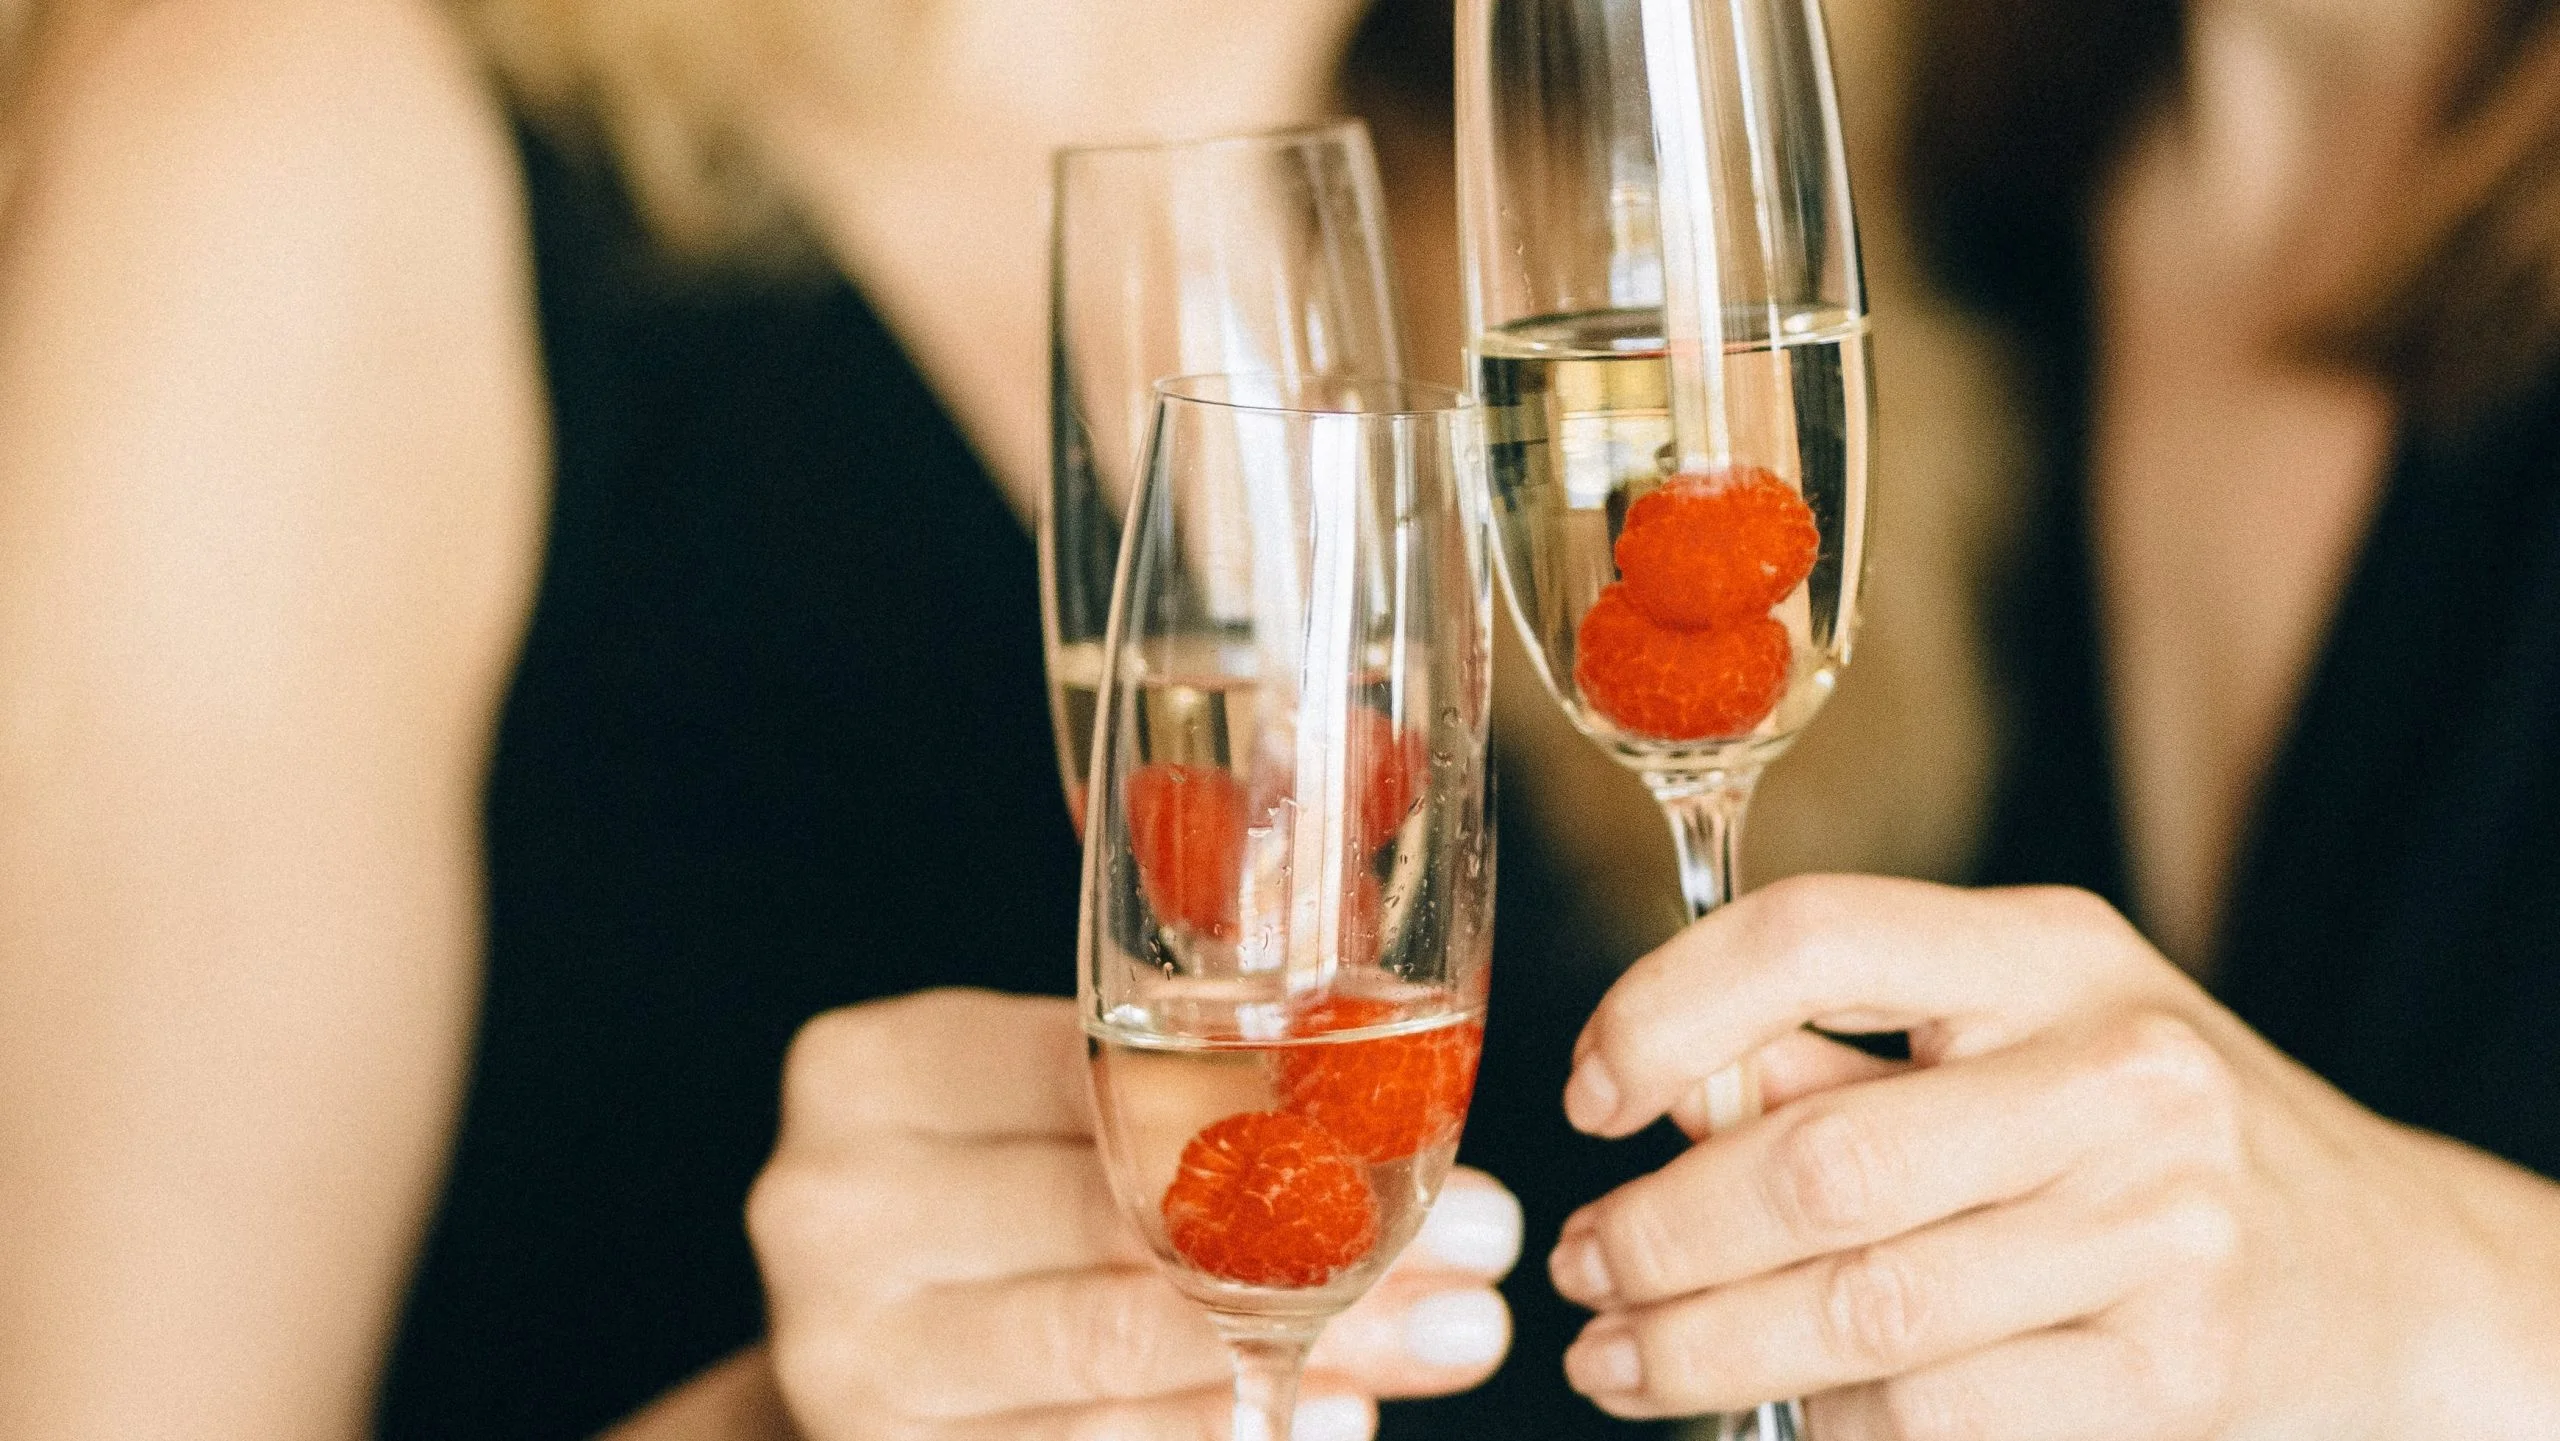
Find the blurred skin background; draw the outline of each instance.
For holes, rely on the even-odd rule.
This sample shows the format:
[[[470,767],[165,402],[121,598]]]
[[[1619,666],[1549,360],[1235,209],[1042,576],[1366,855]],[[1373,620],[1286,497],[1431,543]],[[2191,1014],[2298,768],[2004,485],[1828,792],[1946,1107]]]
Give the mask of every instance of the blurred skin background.
[[[1074,868],[1040,707],[1025,521],[1045,467],[1043,181],[1056,144],[1251,128],[1349,110],[1376,129],[1417,369],[1460,378],[1445,2],[1241,0],[1183,14],[1140,0],[455,0],[0,2],[9,78],[0,259],[0,1216],[0,1437],[532,1436],[1186,1436],[1220,1432],[1222,1362],[1198,1318],[1142,1267],[1095,1182],[1072,1018],[1060,1003],[945,994],[832,1009],[940,985],[1062,990]],[[2442,5],[1982,6],[1950,0],[1839,0],[1829,7],[1878,334],[1877,554],[1855,665],[1754,808],[1748,881],[1840,870],[1955,881],[2000,868],[1995,771],[2051,719],[1993,680],[1995,614],[2049,499],[2028,473],[2098,436],[2129,730],[2130,886],[2062,868],[2140,912],[2146,942],[2094,905],[2019,940],[2016,897],[1938,912],[1944,892],[1781,889],[1808,934],[1875,903],[1962,921],[1859,948],[1927,978],[2005,965],[2100,1019],[2044,1041],[2029,1096],[2108,1067],[2093,1114],[2142,1121],[2113,1151],[2180,1161],[2170,1199],[2336,1243],[2177,1250],[2155,1269],[2213,1303],[2149,1313],[2145,1344],[2236,1351],[2216,1324],[2301,1345],[2196,1395],[2117,1406],[2121,1435],[2320,1435],[2292,1387],[2363,1403],[2362,1383],[2492,1398],[2491,1434],[2548,1434],[2520,1336],[2547,1336],[2548,1196],[2520,1172],[2401,1133],[2290,1068],[2168,966],[2211,967],[2227,874],[2390,446],[2393,404],[2432,393],[2381,361],[2272,346],[2342,273],[2426,271],[2370,237],[2411,213],[2417,253],[2466,205],[2499,217],[2554,67],[2483,72],[2523,129],[2461,148],[2436,204],[2399,206],[2434,141],[2432,87],[2477,38]],[[1577,1135],[1557,1110],[1579,1025],[1620,970],[1679,926],[1669,850],[1641,787],[1568,728],[1502,627],[1499,728],[1508,836],[1496,1014],[1467,1155],[1483,1173],[1318,1359],[1327,1441],[1365,1433],[1375,1398],[1462,1395],[1389,1412],[1401,1435],[1612,1432],[1557,1373],[1582,1319],[1544,1273],[1569,1211],[1681,1151],[1670,1127],[1615,1146]],[[2015,254],[1969,231],[1975,268],[2034,277],[2046,250],[2101,249],[2107,391],[2054,402],[2087,355],[2011,348],[1925,280],[1910,198],[1991,193],[1972,218],[2030,217]],[[2012,62],[2061,94],[2177,93],[2176,123],[2072,132],[2070,104],[1967,104]],[[2485,1296],[2508,1272],[2527,1280],[2420,1346],[2323,1286]],[[881,702],[861,656],[925,656],[950,633],[996,677]],[[1714,986],[1664,986],[1657,961],[1596,1044],[1676,1041]],[[1898,1435],[1892,1376],[1944,1358],[1916,1350],[1841,1376],[1838,1436]],[[976,748],[972,783],[835,762]],[[2330,1164],[2309,1179],[2229,1176],[2243,1126],[2259,1153]],[[2492,58],[2538,35],[2528,6],[2494,6]],[[1662,1374],[1621,1415],[1696,1411]],[[2379,1251],[2454,1259],[2413,1276],[2361,1269]],[[849,477],[888,498],[849,517],[827,507]],[[1806,1095],[1853,1078],[1836,1059],[1790,1073]],[[2454,1221],[2419,1174],[2485,1199]],[[2548,286],[2516,285],[2510,310],[2547,319]],[[1926,1008],[1867,1018],[1950,1036]]]

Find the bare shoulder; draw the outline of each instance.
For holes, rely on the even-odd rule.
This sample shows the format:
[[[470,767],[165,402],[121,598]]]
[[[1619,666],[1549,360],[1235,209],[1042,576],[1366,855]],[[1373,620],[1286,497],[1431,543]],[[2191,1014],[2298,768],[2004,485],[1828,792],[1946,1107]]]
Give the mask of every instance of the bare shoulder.
[[[173,200],[212,200],[230,187],[246,187],[288,215],[364,195],[375,202],[408,202],[416,213],[459,202],[494,202],[508,186],[501,119],[463,36],[430,0],[145,0],[114,6],[52,50],[32,83],[28,135],[39,180],[72,171],[91,185],[122,179],[174,187]]]
[[[230,220],[265,224],[271,237],[294,225],[374,238],[392,227],[428,226],[403,259],[446,254],[459,264],[502,236],[516,185],[499,112],[462,37],[428,0],[152,0],[123,6],[61,47],[35,81],[28,120],[30,204],[41,209],[76,204],[103,210],[147,194],[165,227]]]
[[[0,544],[12,569],[76,567],[134,554],[141,539],[181,535],[235,563],[206,574],[253,575],[329,604],[303,613],[350,647],[381,646],[483,696],[519,622],[539,527],[546,438],[520,177],[504,118],[466,44],[430,0],[152,0],[124,8],[49,56],[29,94],[23,156],[0,234],[0,512],[17,512],[20,541]],[[216,506],[274,523],[209,529],[191,519]],[[162,589],[193,572],[154,563],[124,579]],[[195,595],[212,610],[243,596]]]

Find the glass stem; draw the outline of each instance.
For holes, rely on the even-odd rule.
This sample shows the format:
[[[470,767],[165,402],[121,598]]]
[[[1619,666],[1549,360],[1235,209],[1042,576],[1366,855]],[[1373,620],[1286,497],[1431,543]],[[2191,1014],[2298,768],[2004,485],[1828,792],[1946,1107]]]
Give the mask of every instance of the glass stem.
[[[1235,1382],[1232,1441],[1289,1441],[1300,1381],[1312,1341],[1312,1335],[1245,1333],[1229,1332],[1227,1338],[1231,1352]]]
[[[1739,888],[1739,855],[1744,817],[1758,776],[1716,773],[1703,778],[1647,779],[1673,831],[1683,892],[1690,918],[1694,921],[1734,898]],[[1707,1433],[1717,1441],[1804,1441],[1805,1430],[1800,1401],[1764,1403],[1750,1411],[1716,1417]],[[1711,1130],[1721,1131],[1760,1114],[1762,1107],[1756,1067],[1745,1059],[1707,1078],[1705,1107]]]
[[[1738,861],[1745,812],[1759,776],[1755,773],[1740,776],[1715,773],[1703,778],[1648,778],[1648,783],[1668,819],[1674,837],[1682,890],[1690,919],[1697,920],[1734,897],[1738,888]]]
[[[1682,889],[1692,922],[1734,898],[1738,888],[1739,854],[1744,816],[1758,778],[1757,771],[1740,774],[1714,772],[1702,777],[1648,778],[1649,785],[1668,818],[1674,837]],[[1746,1058],[1704,1079],[1703,1112],[1710,1132],[1721,1132],[1761,1114],[1762,1101],[1756,1067]]]

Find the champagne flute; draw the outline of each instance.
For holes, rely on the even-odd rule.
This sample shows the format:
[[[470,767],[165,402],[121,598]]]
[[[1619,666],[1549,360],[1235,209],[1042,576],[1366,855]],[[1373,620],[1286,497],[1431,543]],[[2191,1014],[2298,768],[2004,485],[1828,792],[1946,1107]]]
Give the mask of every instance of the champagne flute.
[[[1760,773],[1814,717],[1849,658],[1865,559],[1871,391],[1865,300],[1820,0],[1461,0],[1458,160],[1473,377],[1484,411],[1491,503],[1506,594],[1543,679],[1578,727],[1641,776],[1668,816],[1692,918],[1732,898],[1742,818]],[[1741,1065],[1709,1080],[1706,1110],[1718,1128],[1758,1113],[1756,1079]],[[1801,1410],[1788,1401],[1720,1421],[1721,1436],[1794,1441]]]
[[[1126,502],[1160,378],[1210,372],[1401,378],[1405,364],[1390,272],[1384,204],[1368,131],[1360,120],[1341,120],[1301,128],[1170,143],[1070,148],[1054,156],[1051,276],[1051,479],[1039,516],[1044,648],[1061,773],[1071,811],[1081,827],[1100,652]]]
[[[1305,1353],[1326,1321],[1359,1297],[1415,1233],[1452,1164],[1481,1046],[1493,898],[1486,762],[1491,617],[1473,411],[1439,387],[1267,376],[1206,376],[1165,383],[1126,531],[1100,675],[1079,949],[1080,1000],[1103,1150],[1115,1195],[1174,1284],[1205,1309],[1234,1352],[1239,1441],[1285,1441]]]

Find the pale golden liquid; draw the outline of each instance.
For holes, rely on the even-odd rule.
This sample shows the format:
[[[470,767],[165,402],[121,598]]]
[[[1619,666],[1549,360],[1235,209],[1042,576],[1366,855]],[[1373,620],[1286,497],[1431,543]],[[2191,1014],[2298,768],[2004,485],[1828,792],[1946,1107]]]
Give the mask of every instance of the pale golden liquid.
[[[1213,1042],[1163,1034],[1133,1015],[1132,1027],[1097,1025],[1088,1032],[1093,1082],[1104,1152],[1115,1195],[1176,1284],[1204,1306],[1237,1315],[1326,1318],[1355,1302],[1410,1240],[1436,1199],[1457,1151],[1456,1139],[1393,1161],[1363,1165],[1377,1206],[1378,1239],[1371,1251],[1320,1287],[1286,1288],[1247,1285],[1201,1272],[1189,1264],[1167,1240],[1161,1204],[1186,1146],[1207,1125],[1234,1114],[1279,1108],[1275,1059],[1283,1048],[1338,1045],[1480,1020],[1480,1014],[1442,1014],[1426,1020],[1274,1043]]]
[[[1775,613],[1793,642],[1793,667],[1784,697],[1749,736],[1715,742],[1675,743],[1624,733],[1583,701],[1573,682],[1577,630],[1584,612],[1617,575],[1611,554],[1628,504],[1678,468],[1666,390],[1670,379],[1655,312],[1605,311],[1529,322],[1481,336],[1474,353],[1480,395],[1486,407],[1492,490],[1505,588],[1544,679],[1579,727],[1643,769],[1668,771],[1755,764],[1782,749],[1826,700],[1849,653],[1865,550],[1867,456],[1871,409],[1865,320],[1831,311],[1783,317],[1777,340],[1727,346],[1724,358],[1725,407],[1735,463],[1764,466],[1801,492],[1822,538],[1813,574]]]

